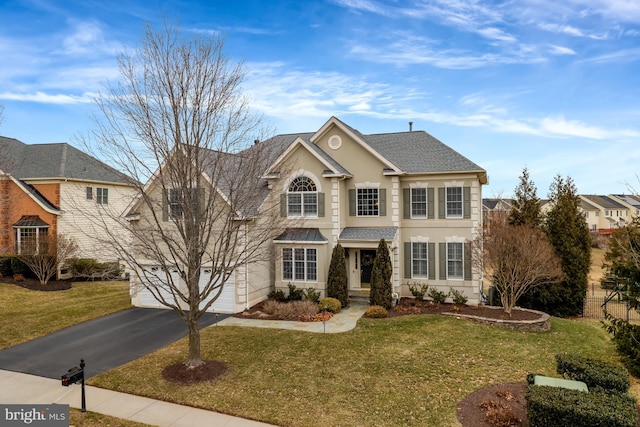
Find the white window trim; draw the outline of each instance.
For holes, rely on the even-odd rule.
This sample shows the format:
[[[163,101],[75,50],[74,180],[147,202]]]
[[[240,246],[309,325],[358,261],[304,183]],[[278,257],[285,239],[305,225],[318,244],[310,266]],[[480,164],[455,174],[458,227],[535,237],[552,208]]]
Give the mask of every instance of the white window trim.
[[[424,219],[428,217],[429,204],[428,195],[428,186],[418,186],[410,185],[410,219]],[[411,191],[415,189],[425,189],[425,215],[414,215],[413,210],[413,191]]]
[[[282,192],[287,193],[290,185],[297,177],[305,176],[313,180],[316,186],[317,192],[323,192],[321,182],[318,178],[317,175],[310,171],[303,169],[299,169],[289,175],[289,179],[283,180],[282,187]]]
[[[28,229],[35,229],[36,231],[35,236],[36,240],[35,251],[35,255],[39,255],[40,243],[40,238],[41,230],[47,230],[47,236],[50,227],[38,226],[27,226],[25,227],[15,227],[16,233],[15,237],[16,241],[16,251],[18,255],[22,255],[22,241],[21,230]]]
[[[428,279],[429,275],[429,251],[428,238],[426,239],[421,239],[411,240],[411,279]],[[414,255],[414,246],[413,248],[414,243],[418,243],[426,245],[425,249],[426,257],[425,262],[426,260],[426,274],[423,276],[418,276],[414,275],[414,271],[413,264],[415,260]]]
[[[465,244],[464,246],[465,241],[464,238],[453,238],[450,240],[445,239],[446,243],[446,274],[447,280],[458,281],[464,281],[465,261]],[[462,249],[461,272],[461,277],[454,277],[450,276],[449,271],[449,260],[450,262],[449,253],[449,244],[452,243],[461,244]]]
[[[286,213],[288,218],[296,218],[317,219],[318,217],[319,204],[318,195],[321,191],[320,183],[315,174],[301,169],[296,172],[286,184],[283,191],[286,196]],[[316,192],[290,192],[289,188],[293,181],[301,177],[306,177],[312,180],[316,188]],[[316,200],[316,213],[313,215],[305,215],[304,210],[304,194],[315,194]],[[291,214],[289,211],[289,195],[293,194],[299,194],[301,198],[301,214]]]
[[[464,216],[464,188],[462,185],[458,186],[450,185],[445,187],[445,196],[444,200],[445,206],[445,219],[462,219]],[[448,190],[451,188],[459,188],[461,191],[461,202],[460,200],[461,208],[461,213],[458,215],[450,215],[448,207]]]
[[[380,217],[380,190],[379,186],[360,186],[356,183],[356,213],[356,217],[365,218],[373,218]],[[373,189],[377,190],[377,195],[378,207],[376,215],[362,215],[359,213],[358,194],[358,190],[365,190],[367,189]]]
[[[283,282],[312,283],[317,283],[318,281],[319,264],[318,260],[319,252],[317,248],[309,247],[300,247],[290,246],[285,248],[281,248],[281,278]],[[304,280],[296,279],[295,276],[295,249],[303,249],[304,257]],[[315,260],[316,268],[315,274],[316,278],[312,280],[308,280],[308,268],[307,251],[313,249],[315,252],[316,256]],[[292,252],[292,257],[291,261],[292,263],[291,278],[285,278],[284,275],[285,271],[284,264],[284,257],[283,253],[285,249],[290,249]]]

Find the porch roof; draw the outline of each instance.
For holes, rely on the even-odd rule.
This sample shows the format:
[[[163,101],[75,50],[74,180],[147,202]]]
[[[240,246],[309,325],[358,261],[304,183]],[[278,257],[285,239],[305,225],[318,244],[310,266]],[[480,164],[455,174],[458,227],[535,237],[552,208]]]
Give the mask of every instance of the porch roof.
[[[394,240],[398,227],[392,227],[386,228],[380,227],[345,227],[339,235],[339,241],[351,240],[364,241],[377,241],[384,239],[388,242]]]
[[[321,233],[318,228],[291,228],[286,230],[280,235],[273,240],[277,243],[290,242],[306,242],[327,243],[328,241]]]

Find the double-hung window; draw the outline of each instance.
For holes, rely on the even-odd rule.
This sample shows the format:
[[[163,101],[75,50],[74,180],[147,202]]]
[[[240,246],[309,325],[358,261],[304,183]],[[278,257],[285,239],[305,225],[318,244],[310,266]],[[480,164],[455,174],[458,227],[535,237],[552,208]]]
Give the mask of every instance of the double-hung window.
[[[294,179],[290,184],[287,195],[287,212],[288,216],[305,216],[309,217],[318,216],[318,197],[317,186],[313,180],[305,176],[301,176]]]
[[[48,227],[19,227],[15,229],[15,235],[16,253],[22,255],[32,255],[42,253],[46,253],[48,249],[47,247],[48,239],[47,241]]]
[[[427,188],[411,188],[411,218],[427,218]]]
[[[446,218],[463,218],[463,187],[446,187]]]
[[[168,213],[169,219],[174,220],[179,220],[183,218],[183,206],[182,189],[167,189],[167,202]]]
[[[282,248],[282,280],[299,281],[308,281],[310,282],[317,281],[317,250],[314,248]]]
[[[428,244],[425,242],[412,242],[412,254],[411,252],[412,259],[412,278],[428,278]]]
[[[357,188],[357,216],[379,216],[379,190],[376,188]]]
[[[464,264],[463,243],[459,242],[448,242],[447,245],[447,279],[464,279]]]
[[[98,204],[102,204],[104,205],[108,204],[108,188],[102,188],[98,187],[97,189],[96,187],[96,201]]]

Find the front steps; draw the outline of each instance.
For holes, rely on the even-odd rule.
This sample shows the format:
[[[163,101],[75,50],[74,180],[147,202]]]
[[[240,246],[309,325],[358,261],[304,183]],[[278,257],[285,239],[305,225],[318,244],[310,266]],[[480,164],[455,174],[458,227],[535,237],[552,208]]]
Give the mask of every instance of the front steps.
[[[369,289],[365,289],[361,290],[349,290],[349,300],[350,304],[357,305],[364,305],[369,306]]]

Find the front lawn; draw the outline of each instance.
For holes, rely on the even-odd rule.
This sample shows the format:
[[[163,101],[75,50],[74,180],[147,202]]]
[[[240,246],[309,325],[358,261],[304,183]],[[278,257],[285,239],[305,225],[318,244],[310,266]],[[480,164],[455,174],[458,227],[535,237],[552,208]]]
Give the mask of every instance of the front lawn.
[[[202,348],[204,358],[226,362],[231,369],[221,378],[209,383],[193,385],[178,385],[162,380],[161,371],[165,366],[186,359],[187,341],[182,340],[159,351],[89,380],[92,385],[203,408],[280,425],[295,426],[336,425],[344,426],[393,425],[458,426],[455,405],[470,392],[491,384],[516,381],[523,382],[529,372],[555,376],[555,353],[573,352],[617,362],[615,351],[606,333],[597,322],[552,319],[552,331],[545,333],[530,333],[506,330],[437,315],[419,315],[386,319],[361,319],[355,330],[345,333],[323,335],[293,331],[235,327],[213,326],[202,331]]]
[[[0,349],[9,347],[72,325],[131,307],[128,282],[75,282],[71,289],[59,291],[35,291],[26,289],[13,285],[0,283]]]

